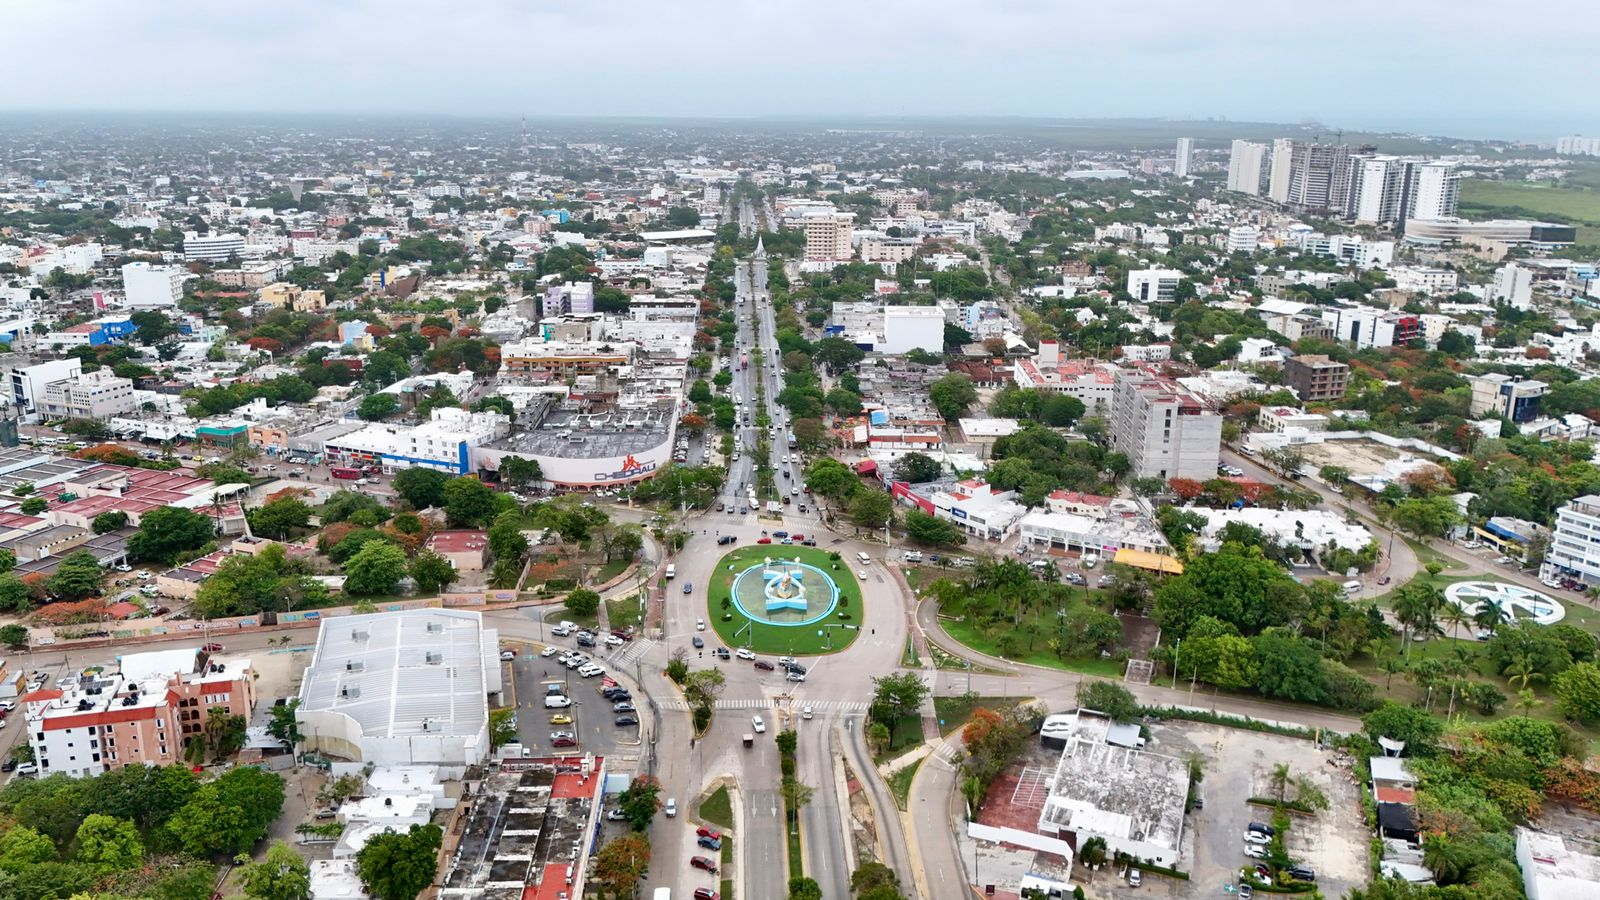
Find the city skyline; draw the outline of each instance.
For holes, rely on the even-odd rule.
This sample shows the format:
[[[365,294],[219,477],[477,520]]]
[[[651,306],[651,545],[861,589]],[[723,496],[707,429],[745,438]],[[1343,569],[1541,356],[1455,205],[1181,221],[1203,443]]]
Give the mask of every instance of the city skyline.
[[[1574,2],[1540,4],[1509,20],[1485,4],[1408,3],[1403,9],[1364,1],[1345,7],[1344,21],[1368,26],[1326,30],[1319,14],[1255,2],[1242,3],[1227,16],[1163,0],[1129,10],[1017,4],[990,10],[895,2],[859,7],[836,2],[755,4],[690,3],[670,11],[629,2],[603,21],[558,8],[481,2],[442,18],[428,8],[357,2],[328,7],[301,2],[223,9],[186,2],[132,7],[92,0],[69,19],[50,3],[9,3],[15,34],[31,36],[13,49],[13,70],[50,73],[0,107],[4,111],[154,110],[261,113],[392,113],[491,116],[690,118],[1008,116],[1036,118],[1120,117],[1298,122],[1313,119],[1346,129],[1415,132],[1473,138],[1551,141],[1559,135],[1600,133],[1600,119],[1581,102],[1581,88],[1550,73],[1580,70],[1600,26]],[[1306,90],[1320,78],[1338,83],[1338,90]],[[1454,88],[1446,93],[1429,87],[1446,77]],[[1298,38],[1310,29],[1318,35],[1314,47]],[[1494,66],[1476,63],[1492,45]],[[1568,38],[1554,45],[1545,38],[1557,30]]]

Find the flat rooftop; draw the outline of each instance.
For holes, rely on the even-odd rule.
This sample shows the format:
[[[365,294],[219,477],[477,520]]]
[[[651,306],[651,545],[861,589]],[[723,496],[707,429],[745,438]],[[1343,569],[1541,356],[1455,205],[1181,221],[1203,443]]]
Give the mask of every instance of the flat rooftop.
[[[1175,757],[1108,744],[1103,737],[1097,740],[1076,735],[1065,742],[1039,822],[1042,829],[1092,832],[1178,849],[1189,782],[1187,763]]]
[[[672,412],[668,403],[649,406],[589,412],[552,406],[537,427],[513,433],[507,437],[489,442],[483,446],[489,449],[551,457],[583,459],[616,457],[655,448],[668,438],[673,427]]]
[[[483,782],[464,827],[457,854],[442,880],[441,897],[482,898],[489,900],[555,900],[564,892],[570,897],[574,893],[565,876],[570,866],[576,875],[582,872],[601,812],[594,806],[604,777],[602,758],[578,756],[503,761]]]

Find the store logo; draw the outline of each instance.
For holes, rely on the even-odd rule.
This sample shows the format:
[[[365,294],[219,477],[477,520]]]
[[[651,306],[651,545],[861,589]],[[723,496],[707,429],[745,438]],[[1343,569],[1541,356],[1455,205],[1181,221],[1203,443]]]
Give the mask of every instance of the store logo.
[[[593,478],[596,482],[626,479],[654,471],[656,467],[655,463],[645,464],[640,463],[630,454],[625,457],[620,470],[612,473],[595,473]]]

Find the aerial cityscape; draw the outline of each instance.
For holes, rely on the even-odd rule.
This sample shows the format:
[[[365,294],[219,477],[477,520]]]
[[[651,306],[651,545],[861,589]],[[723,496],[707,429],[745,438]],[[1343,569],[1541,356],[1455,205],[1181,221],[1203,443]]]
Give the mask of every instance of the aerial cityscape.
[[[323,34],[297,21],[324,11],[297,2],[200,18],[195,3],[12,9],[18,72],[67,64],[49,53],[75,29],[80,65],[0,105],[0,900],[962,900],[1284,895],[1331,900],[1574,900],[1600,897],[1600,125],[1572,119],[1583,99],[1475,72],[1432,96],[1374,103],[1384,76],[1352,71],[1339,98],[1259,84],[1244,73],[1289,57],[1161,1],[1140,21],[1130,11],[1083,10],[1083,24],[1151,44],[1125,48],[1143,76],[1078,100],[1028,79],[1108,63],[1103,45],[1065,58],[1040,36],[1071,21],[1051,9],[635,9],[616,24],[615,46],[660,42],[648,65],[573,55],[607,38],[594,22],[554,8],[330,5]],[[1534,26],[1460,9],[1451,39]],[[999,57],[944,93],[934,70],[974,52]],[[1430,36],[1386,76],[1404,81],[1446,58]],[[1163,48],[1211,54],[1213,80],[1188,79]],[[1308,69],[1348,50],[1345,36],[1303,52]],[[1569,43],[1592,46],[1596,23],[1576,12]],[[130,78],[108,49],[161,65]],[[863,33],[898,45],[857,61]]]

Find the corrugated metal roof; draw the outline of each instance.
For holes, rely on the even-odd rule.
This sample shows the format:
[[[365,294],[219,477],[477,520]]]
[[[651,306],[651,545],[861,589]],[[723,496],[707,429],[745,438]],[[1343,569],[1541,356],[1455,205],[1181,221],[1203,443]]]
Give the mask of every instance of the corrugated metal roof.
[[[315,658],[306,672],[300,697],[303,709],[336,711],[352,718],[367,736],[380,737],[427,734],[476,735],[486,726],[487,714],[484,633],[480,616],[473,612],[430,609],[420,609],[327,619],[321,625]]]

